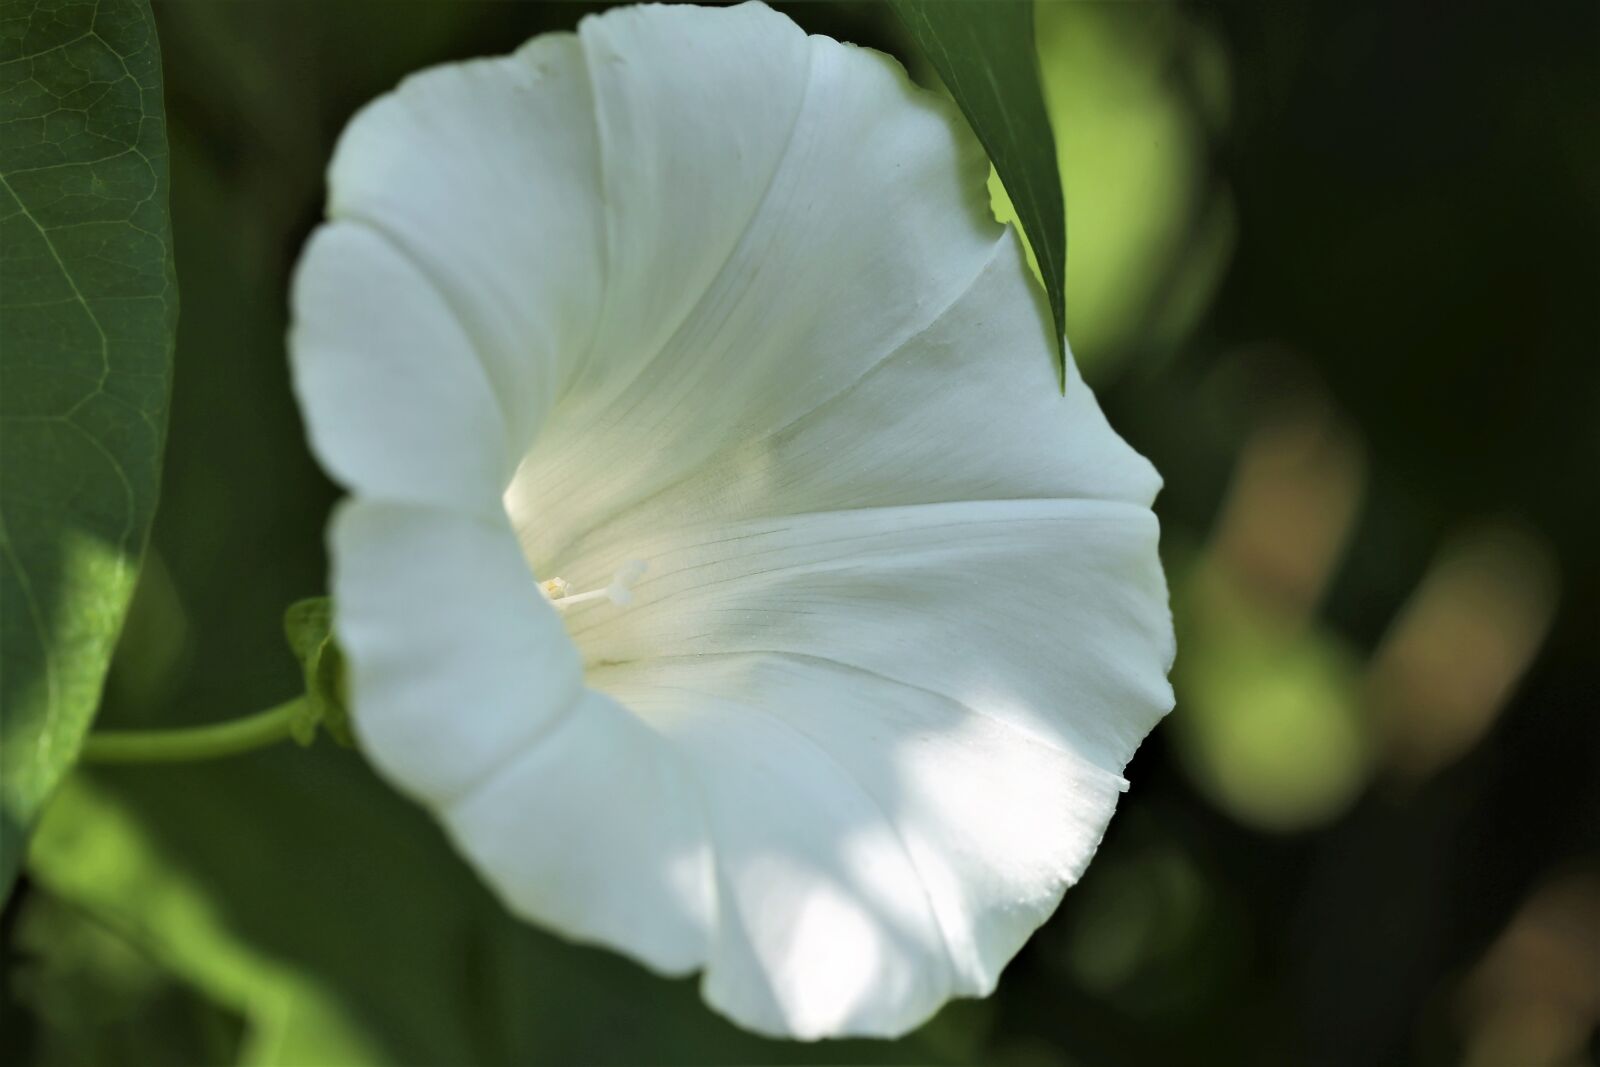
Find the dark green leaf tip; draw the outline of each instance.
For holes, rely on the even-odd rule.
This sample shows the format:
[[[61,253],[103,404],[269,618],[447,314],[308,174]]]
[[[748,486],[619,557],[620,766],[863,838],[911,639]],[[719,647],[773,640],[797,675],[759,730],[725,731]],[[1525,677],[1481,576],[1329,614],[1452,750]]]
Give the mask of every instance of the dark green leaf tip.
[[[1061,386],[1065,390],[1065,320],[1066,216],[1055,144],[1042,90],[1034,31],[1033,0],[891,0],[892,6],[969,121],[1013,203],[1024,234],[1034,254],[1046,292],[1053,320]]]

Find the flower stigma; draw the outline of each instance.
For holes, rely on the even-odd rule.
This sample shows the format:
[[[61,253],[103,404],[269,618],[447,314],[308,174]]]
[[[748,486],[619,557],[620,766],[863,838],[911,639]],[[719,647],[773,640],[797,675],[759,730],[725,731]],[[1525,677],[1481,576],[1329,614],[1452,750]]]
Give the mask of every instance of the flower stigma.
[[[648,570],[648,564],[641,560],[630,560],[614,574],[610,583],[605,587],[572,594],[570,583],[558,576],[540,583],[539,588],[548,601],[559,610],[563,611],[581,604],[607,598],[614,605],[626,607],[633,601],[632,585]]]

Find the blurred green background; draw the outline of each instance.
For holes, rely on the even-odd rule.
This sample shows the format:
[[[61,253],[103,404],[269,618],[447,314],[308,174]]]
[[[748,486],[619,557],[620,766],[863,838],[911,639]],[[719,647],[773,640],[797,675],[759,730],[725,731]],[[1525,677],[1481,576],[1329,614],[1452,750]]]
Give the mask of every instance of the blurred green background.
[[[506,917],[421,812],[383,786],[355,753],[322,742],[198,767],[77,773],[47,813],[24,884],[4,912],[0,1054],[6,1064],[884,1063],[1089,1064],[1582,1064],[1600,1059],[1600,660],[1596,639],[1600,361],[1600,7],[1443,10],[1419,5],[1042,3],[1039,45],[1069,203],[1069,337],[1114,423],[1167,477],[1159,507],[1179,629],[1178,708],[1133,761],[1130,791],[1090,871],[985,1002],[959,1002],[901,1043],[774,1044],[740,1033],[705,1011],[689,982],[664,982],[607,953],[569,946]],[[166,726],[219,719],[283,699],[298,683],[278,622],[287,602],[323,591],[322,523],[335,494],[308,457],[288,386],[283,346],[286,276],[320,210],[322,166],[351,111],[419,65],[509,49],[535,31],[571,27],[589,7],[558,2],[297,3],[170,0],[156,5],[166,69],[182,311],[165,487],[151,553],[109,683],[103,723]],[[889,11],[867,3],[788,5],[803,27],[908,55]]]

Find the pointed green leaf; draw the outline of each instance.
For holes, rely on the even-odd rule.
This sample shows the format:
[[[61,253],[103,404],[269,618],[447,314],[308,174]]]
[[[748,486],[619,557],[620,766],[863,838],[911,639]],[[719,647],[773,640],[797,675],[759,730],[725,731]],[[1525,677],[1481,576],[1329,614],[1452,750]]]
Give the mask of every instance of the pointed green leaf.
[[[1042,92],[1034,29],[1033,0],[891,0],[893,7],[962,110],[988,154],[1014,206],[1047,292],[1064,372],[1066,220],[1055,145]]]
[[[128,604],[157,498],[176,312],[160,63],[154,24],[146,0],[0,0],[0,524],[0,896],[10,889],[29,825],[75,756],[93,716],[113,646]]]

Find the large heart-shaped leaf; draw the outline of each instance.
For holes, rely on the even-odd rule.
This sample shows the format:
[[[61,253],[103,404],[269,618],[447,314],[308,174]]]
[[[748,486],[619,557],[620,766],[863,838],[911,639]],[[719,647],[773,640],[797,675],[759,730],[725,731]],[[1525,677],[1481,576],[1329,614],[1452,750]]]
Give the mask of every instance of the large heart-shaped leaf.
[[[1035,258],[1048,297],[1063,361],[1065,329],[1066,220],[1055,145],[1042,91],[1036,47],[1033,0],[892,0],[893,7],[964,113],[991,160],[1012,203]]]
[[[130,597],[157,498],[176,314],[160,63],[154,24],[146,0],[0,0],[0,450],[0,896],[10,889],[28,827],[74,757],[93,716],[113,646]]]

